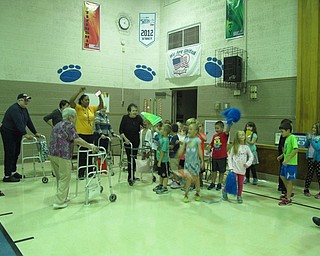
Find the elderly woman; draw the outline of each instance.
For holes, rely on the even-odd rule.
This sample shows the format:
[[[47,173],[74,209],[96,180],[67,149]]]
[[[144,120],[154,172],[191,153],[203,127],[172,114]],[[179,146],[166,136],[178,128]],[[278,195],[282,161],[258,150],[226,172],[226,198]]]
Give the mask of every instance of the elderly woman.
[[[70,185],[72,165],[71,167],[71,161],[73,153],[74,143],[92,150],[96,152],[97,147],[92,144],[90,144],[81,138],[79,136],[76,132],[74,124],[75,124],[77,115],[75,110],[71,108],[65,108],[62,112],[62,116],[63,120],[54,126],[52,130],[49,149],[49,153],[52,167],[56,176],[58,187],[56,195],[54,204],[53,205],[54,209],[59,209],[67,207],[67,203],[66,203]]]
[[[128,184],[132,187],[135,180],[138,180],[138,178],[135,178],[136,165],[135,158],[136,158],[140,141],[140,130],[143,125],[143,121],[142,117],[138,113],[138,106],[132,103],[128,105],[127,110],[128,114],[123,116],[120,124],[119,131],[120,135],[125,143],[125,149],[128,161]],[[133,170],[130,169],[132,164]]]
[[[106,150],[107,152],[109,142],[108,137],[113,136],[115,135],[114,131],[111,125],[109,118],[107,114],[107,108],[104,106],[101,110],[96,112],[95,120],[95,144],[101,146],[103,146]],[[100,141],[98,140],[101,139]]]
[[[82,94],[78,100],[78,103],[75,103],[76,98],[85,91],[86,87],[81,87],[77,93],[73,95],[70,99],[70,106],[75,109],[77,114],[77,118],[75,126],[78,134],[81,138],[89,143],[94,143],[94,123],[95,113],[103,107],[103,100],[101,94],[99,96],[99,106],[90,106],[90,100],[88,95]],[[86,165],[86,153],[81,153],[79,157],[79,161],[78,166],[80,167]],[[79,179],[84,179],[84,168],[79,168]],[[89,158],[89,163],[93,162]]]

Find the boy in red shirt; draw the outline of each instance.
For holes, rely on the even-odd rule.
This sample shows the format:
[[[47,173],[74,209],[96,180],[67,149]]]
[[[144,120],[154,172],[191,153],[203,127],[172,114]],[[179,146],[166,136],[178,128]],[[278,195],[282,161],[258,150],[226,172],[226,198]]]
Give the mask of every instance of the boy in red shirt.
[[[210,144],[210,148],[212,151],[212,181],[210,185],[209,185],[207,189],[211,190],[216,187],[216,190],[220,190],[222,186],[223,179],[225,171],[226,171],[227,157],[227,144],[229,136],[230,129],[229,125],[226,125],[226,128],[224,132],[224,123],[221,121],[217,121],[215,124],[215,128],[216,134],[214,134],[212,140]],[[217,187],[215,183],[217,176],[217,172],[219,172],[219,177]]]

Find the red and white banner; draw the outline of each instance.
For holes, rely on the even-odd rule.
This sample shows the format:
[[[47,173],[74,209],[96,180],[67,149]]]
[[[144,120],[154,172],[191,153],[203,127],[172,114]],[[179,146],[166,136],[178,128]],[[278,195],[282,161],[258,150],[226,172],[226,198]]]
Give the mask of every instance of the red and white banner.
[[[83,18],[83,49],[92,50],[100,50],[100,5],[98,4],[85,1],[84,3]]]

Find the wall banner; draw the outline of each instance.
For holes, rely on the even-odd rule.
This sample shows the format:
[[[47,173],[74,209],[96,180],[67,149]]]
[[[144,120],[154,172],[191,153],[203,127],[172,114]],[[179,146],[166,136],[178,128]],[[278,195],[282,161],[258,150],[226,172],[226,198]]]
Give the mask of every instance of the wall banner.
[[[148,46],[152,44],[155,40],[156,17],[156,13],[140,13],[139,16],[139,41],[146,46]]]
[[[189,46],[177,49],[169,50],[166,57],[167,62],[166,69],[166,78],[186,77],[200,75],[200,71],[201,49],[201,44],[197,45]]]
[[[100,5],[98,4],[85,1],[84,3],[83,18],[83,49],[90,50],[100,50]]]
[[[237,37],[243,36],[244,34],[244,0],[226,0],[226,39],[231,39]]]

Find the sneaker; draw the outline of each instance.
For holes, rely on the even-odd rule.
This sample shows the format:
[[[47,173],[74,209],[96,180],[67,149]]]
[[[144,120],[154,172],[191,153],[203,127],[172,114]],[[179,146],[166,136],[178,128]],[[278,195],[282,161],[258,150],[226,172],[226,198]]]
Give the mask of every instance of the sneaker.
[[[312,196],[311,195],[309,191],[309,189],[304,189],[304,195],[308,197]]]
[[[250,182],[248,178],[245,178],[244,183],[245,184],[250,183]]]
[[[320,193],[319,193],[314,196],[316,199],[320,199]]]
[[[253,185],[257,185],[258,181],[258,179],[256,178],[254,178],[252,184]]]
[[[197,192],[195,195],[195,201],[200,201],[200,197],[201,198],[199,193]]]
[[[175,189],[181,188],[181,187],[180,183],[176,182],[173,182],[170,186],[170,188]]]
[[[129,186],[133,186],[134,182],[133,180],[128,180],[128,182]]]
[[[0,196],[5,196],[5,195],[1,190],[0,192]]]
[[[160,188],[162,189],[157,190],[156,193],[159,194],[167,194],[168,193],[168,189],[163,187]]]
[[[292,200],[290,199],[285,198],[277,204],[280,206],[292,205]]]
[[[163,186],[159,184],[160,185],[158,185],[152,189],[154,190],[152,191],[157,192],[159,190],[161,190]]]
[[[62,209],[67,207],[69,205],[66,203],[62,203],[64,204],[53,204],[53,208],[56,209]]]
[[[8,176],[10,177],[5,177],[3,178],[3,182],[18,182],[21,180],[18,178],[13,177],[15,176]]]
[[[215,188],[215,184],[213,183],[211,183],[207,188],[209,190],[213,190],[211,189]]]
[[[320,218],[316,217],[313,217],[312,219],[314,223],[318,226],[320,226]]]
[[[216,189],[217,190],[221,190],[222,186],[221,187],[221,183],[218,183]]]
[[[222,190],[222,194],[223,200],[227,201],[228,200],[228,196],[226,191]]]
[[[188,196],[185,196],[183,200],[184,203],[188,203],[189,201]]]
[[[286,193],[280,196],[280,198],[281,200],[286,199],[287,196]],[[291,193],[291,197],[295,196],[294,195],[294,193]]]
[[[26,178],[26,177],[24,174],[23,176],[17,172],[15,172],[12,176],[17,179],[19,179]]]
[[[172,181],[167,184],[167,185],[171,187],[171,185],[172,185],[176,182],[172,180]]]
[[[237,196],[237,202],[241,204],[242,202],[243,204],[243,200],[241,196]]]

